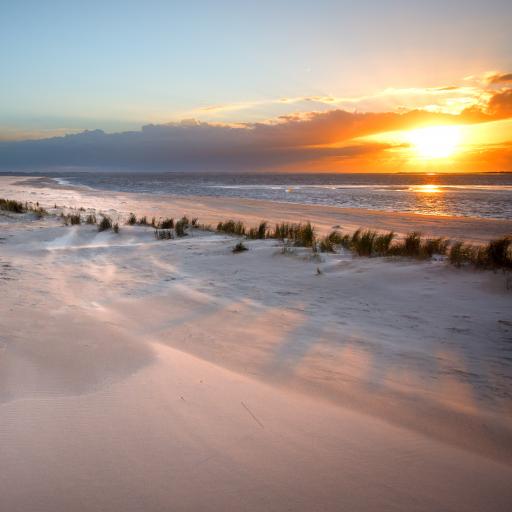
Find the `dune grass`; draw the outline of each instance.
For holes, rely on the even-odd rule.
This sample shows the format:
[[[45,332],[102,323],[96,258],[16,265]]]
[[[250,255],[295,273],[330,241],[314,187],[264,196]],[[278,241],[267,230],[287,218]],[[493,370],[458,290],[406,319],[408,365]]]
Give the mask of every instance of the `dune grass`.
[[[37,207],[29,210],[30,211],[34,213],[38,219],[40,219],[46,215],[48,215],[48,211],[41,207]]]
[[[256,227],[252,227],[247,230],[246,235],[249,239],[264,239],[267,237],[268,223],[265,221],[261,221],[259,225]]]
[[[398,256],[421,259],[427,259],[432,258],[435,254],[440,255],[446,255],[449,247],[449,241],[443,238],[438,238],[422,239],[421,234],[417,232],[412,232],[405,236],[403,240],[390,246],[387,252],[387,255]]]
[[[333,231],[319,241],[319,248],[321,252],[335,252],[339,248],[343,248],[351,251],[360,256],[372,257],[373,256],[383,256],[388,254],[390,250],[391,244],[396,235],[393,232],[381,233],[371,230],[363,230],[359,229],[351,234],[343,234],[338,231]]]
[[[177,237],[183,237],[188,235],[189,234],[185,231],[189,226],[189,219],[185,216],[183,216],[180,220],[176,221],[175,226],[175,232]]]
[[[27,211],[25,206],[22,202],[14,200],[0,198],[0,208],[1,210],[8,211],[14,213],[23,213]]]
[[[318,244],[320,252],[330,252],[334,253],[340,247],[347,246],[349,235],[342,235],[339,231],[335,230],[319,240]]]
[[[65,226],[74,225],[80,225],[82,221],[81,218],[80,214],[76,213],[74,213],[64,214],[63,211],[60,215],[63,221]]]
[[[449,256],[449,262],[453,265],[457,267],[461,267],[463,263],[467,262],[469,259],[469,254],[467,251],[467,246],[462,242],[456,242],[450,247]]]
[[[411,232],[398,241],[394,232],[380,233],[375,231],[358,229],[351,234],[342,234],[338,231],[333,231],[318,241],[318,247],[321,252],[336,252],[341,247],[363,257],[384,256],[390,256],[420,259],[430,259],[435,255],[446,256],[447,261],[456,267],[471,266],[480,269],[498,270],[496,269],[512,270],[512,236],[506,236],[492,240],[485,245],[473,245],[458,241],[451,242],[445,238],[423,238],[419,232]]]
[[[309,220],[308,222],[296,224],[292,223],[277,223],[274,228],[275,229],[269,233],[269,238],[275,238],[283,241],[287,240],[298,246],[316,248],[316,242],[315,231]]]
[[[218,223],[215,231],[236,236],[243,236],[250,239],[275,239],[283,241],[284,253],[289,252],[293,246],[310,248],[314,251],[337,253],[341,248],[348,250],[361,257],[399,257],[419,259],[429,259],[436,255],[446,256],[449,263],[457,267],[472,266],[481,269],[497,269],[512,270],[512,236],[507,236],[492,240],[485,247],[456,241],[452,242],[444,238],[423,238],[420,232],[411,232],[398,240],[394,232],[381,233],[370,229],[359,229],[350,234],[334,230],[317,240],[315,229],[309,221],[304,223],[276,223],[272,230],[266,221],[261,221],[258,226],[247,228],[243,222],[231,219]],[[155,238],[163,240],[187,236],[187,229],[191,227],[207,231],[214,231],[211,225],[199,224],[197,217],[190,219],[186,216],[176,221],[172,218],[165,218],[157,222],[154,218],[151,224],[155,228]],[[0,199],[0,207],[9,211],[22,212],[27,211],[27,206],[20,202],[10,200]],[[119,224],[113,224],[108,216],[103,215],[98,227],[99,231],[111,229],[115,232],[119,232]],[[138,218],[132,212],[126,224],[150,225],[145,216]],[[70,224],[80,224],[80,216],[74,213],[65,216]],[[248,248],[240,241],[233,249],[233,252],[242,252]],[[95,215],[89,215],[86,219],[86,223],[94,224],[96,220]]]
[[[419,257],[421,254],[421,234],[417,232],[412,232],[405,236],[402,244],[395,247],[400,248],[399,254],[403,256],[412,257]]]
[[[473,266],[480,269],[499,270],[497,269],[512,270],[512,236],[506,236],[498,239],[491,240],[486,246],[477,246],[461,242],[456,242],[450,246],[448,254],[448,259],[451,264],[457,267],[468,266]]]
[[[159,229],[166,230],[173,229],[174,227],[174,219],[172,218],[164,218],[159,222],[158,227]]]
[[[386,233],[377,234],[374,241],[374,251],[376,255],[381,256],[386,255],[389,251],[392,243],[396,236],[394,232],[388,232]]]
[[[103,231],[112,229],[112,221],[109,216],[103,215],[102,214],[102,218],[98,225],[98,231],[101,232]]]
[[[70,225],[80,225],[81,223],[81,218],[80,214],[70,214],[67,216]]]
[[[442,255],[446,255],[449,247],[449,241],[444,238],[435,238],[433,239],[427,239],[423,242],[421,247],[423,252],[426,257],[431,258],[435,254]]]
[[[485,261],[486,265],[492,268],[512,268],[512,256],[511,252],[512,244],[512,236],[508,236],[490,241],[485,250]]]
[[[377,231],[367,230],[361,232],[357,238],[357,241],[353,241],[353,247],[356,253],[360,256],[365,256],[369,257],[374,255],[375,251],[374,244],[375,246],[375,240],[377,236]]]
[[[335,238],[337,243],[333,243],[327,239],[322,239],[320,249],[324,248],[325,251],[332,250],[338,245],[353,252],[359,256],[370,257],[381,256],[398,256],[411,258],[424,259],[431,258],[434,254],[445,255],[448,249],[449,243],[446,239],[442,238],[428,239],[422,239],[421,234],[417,232],[412,232],[408,234],[401,240],[396,240],[396,234],[393,232],[382,233],[372,230],[363,230],[359,229],[350,235],[342,235],[338,233]]]
[[[46,210],[40,206],[38,202],[34,203],[36,204],[26,202],[24,203],[16,200],[0,198],[0,210],[7,211],[13,213],[25,213],[30,212],[35,214],[37,218],[41,218],[49,213]]]
[[[243,252],[248,251],[248,249],[242,241],[240,241],[233,247],[232,252],[235,253],[239,253]]]
[[[224,222],[219,222],[217,226],[217,231],[233,235],[244,236],[246,233],[246,229],[244,223],[240,221],[235,221],[231,219]]]
[[[191,227],[197,229],[217,232],[254,239],[275,239],[283,241],[283,254],[293,251],[292,247],[306,247],[316,251],[336,253],[342,248],[362,257],[383,257],[388,256],[421,259],[429,259],[436,255],[445,256],[448,263],[457,267],[470,266],[481,269],[512,271],[512,236],[505,236],[492,240],[485,245],[474,245],[458,241],[450,241],[444,238],[423,238],[419,232],[411,232],[399,240],[393,232],[382,233],[368,229],[359,229],[351,234],[335,230],[320,238],[316,237],[315,229],[309,221],[304,223],[277,222],[272,230],[266,221],[261,221],[258,226],[247,228],[243,222],[231,219],[218,223],[215,230],[211,225],[199,224],[197,217],[190,219],[186,216],[176,221],[172,218],[165,218],[157,222],[154,216],[150,224],[145,215],[137,219],[134,213],[130,213],[127,225],[150,225],[155,228],[155,239],[169,239],[187,236],[187,229]],[[34,212],[38,217],[48,214],[45,209],[36,204],[9,199],[0,198],[0,210],[16,213]],[[106,214],[101,214],[101,220],[98,225],[98,231],[112,230],[115,234],[119,232],[119,223],[114,223]],[[60,216],[66,225],[78,225],[83,222],[80,213],[65,214],[61,211]],[[83,221],[87,224],[98,224],[95,214],[88,214]],[[233,252],[244,252],[247,248],[241,241],[233,248]],[[78,211],[86,211],[83,207]]]
[[[447,256],[447,261],[456,266],[472,265],[478,268],[495,269],[512,269],[512,237],[504,237],[491,241],[486,247],[473,246],[459,242],[451,242],[444,238],[423,238],[420,232],[411,232],[399,239],[393,231],[383,233],[368,229],[359,229],[350,234],[334,230],[318,240],[315,234],[315,228],[308,222],[298,224],[285,222],[275,224],[274,229],[268,229],[268,225],[264,220],[256,227],[246,228],[243,222],[230,219],[224,222],[219,222],[216,231],[237,236],[244,236],[250,239],[277,239],[283,241],[284,253],[289,251],[292,246],[310,248],[315,251],[336,253],[341,247],[361,257],[398,257],[420,259],[431,259],[434,255]]]

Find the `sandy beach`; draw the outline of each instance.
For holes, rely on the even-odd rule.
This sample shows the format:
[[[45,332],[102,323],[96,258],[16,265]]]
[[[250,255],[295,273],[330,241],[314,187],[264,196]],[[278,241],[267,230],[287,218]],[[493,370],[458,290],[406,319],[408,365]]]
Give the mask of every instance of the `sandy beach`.
[[[122,225],[119,234],[98,231],[95,225],[64,226],[60,218],[0,212],[0,509],[11,512],[172,511],[210,510],[293,511],[509,511],[512,501],[512,298],[504,273],[451,268],[445,262],[356,258],[349,254],[312,255],[306,248],[284,255],[277,240],[247,241],[248,252],[233,255],[234,237],[193,229],[182,239],[156,240],[151,227]],[[0,197],[40,203],[44,207],[96,209],[123,220],[129,212],[154,217],[190,215],[207,224],[234,217],[253,225],[264,219],[270,222],[310,220],[321,233],[337,226],[346,231],[366,227],[483,242],[512,232],[512,221],[403,214],[236,199],[138,195],[62,186],[49,178],[0,177]]]

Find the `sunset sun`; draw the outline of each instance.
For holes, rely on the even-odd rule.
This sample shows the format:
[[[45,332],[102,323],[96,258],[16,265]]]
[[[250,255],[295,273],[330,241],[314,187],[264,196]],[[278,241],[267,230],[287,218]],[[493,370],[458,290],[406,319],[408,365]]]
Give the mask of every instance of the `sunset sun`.
[[[419,157],[426,159],[446,158],[452,156],[457,150],[460,142],[461,136],[459,127],[455,126],[433,126],[429,127],[413,130],[408,133],[408,140]]]

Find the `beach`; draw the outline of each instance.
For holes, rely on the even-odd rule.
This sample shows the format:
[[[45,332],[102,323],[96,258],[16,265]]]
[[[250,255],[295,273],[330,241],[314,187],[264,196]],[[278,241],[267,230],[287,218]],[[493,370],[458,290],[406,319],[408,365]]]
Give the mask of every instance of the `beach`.
[[[32,214],[0,213],[0,319],[0,509],[24,512],[38,511],[297,510],[454,511],[509,510],[512,499],[512,297],[504,273],[451,267],[440,259],[424,261],[382,258],[359,258],[344,253],[315,255],[302,247],[285,254],[278,240],[250,240],[245,253],[231,253],[238,238],[192,228],[184,239],[156,240],[151,226],[125,226],[127,214],[179,218],[183,214],[209,225],[231,218],[255,225],[261,221],[312,222],[319,233],[369,228],[405,234],[411,231],[479,243],[512,233],[512,220],[423,215],[284,203],[250,199],[139,194],[97,190],[61,184],[49,178],[1,177],[0,197],[38,203],[46,209],[68,212],[79,207],[119,219],[120,233],[100,232],[92,225],[64,226],[58,215],[37,218]]]

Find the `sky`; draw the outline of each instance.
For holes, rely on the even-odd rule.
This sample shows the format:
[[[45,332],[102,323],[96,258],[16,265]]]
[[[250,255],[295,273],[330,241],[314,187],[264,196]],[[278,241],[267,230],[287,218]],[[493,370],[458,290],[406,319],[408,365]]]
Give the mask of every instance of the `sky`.
[[[425,170],[474,171],[512,170],[512,75],[512,3],[508,1],[345,1],[199,2],[145,1],[47,1],[0,0],[0,168],[64,166],[174,170],[216,170],[421,171]],[[453,124],[449,131],[433,128]]]

